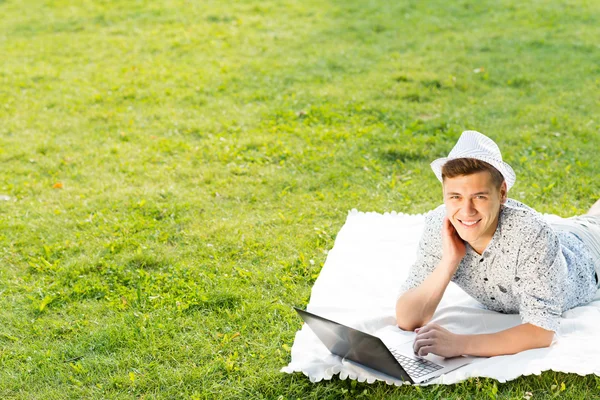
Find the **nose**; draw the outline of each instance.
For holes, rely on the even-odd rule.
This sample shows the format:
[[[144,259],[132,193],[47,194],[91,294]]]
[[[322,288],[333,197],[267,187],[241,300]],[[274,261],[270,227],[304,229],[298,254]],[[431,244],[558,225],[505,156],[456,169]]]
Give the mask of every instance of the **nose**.
[[[465,199],[465,203],[463,204],[463,208],[467,216],[474,216],[477,212],[471,199]]]

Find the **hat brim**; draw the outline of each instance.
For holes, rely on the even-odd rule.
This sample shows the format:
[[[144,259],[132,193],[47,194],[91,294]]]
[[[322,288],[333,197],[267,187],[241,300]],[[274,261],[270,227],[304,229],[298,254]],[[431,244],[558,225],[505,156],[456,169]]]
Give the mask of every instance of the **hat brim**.
[[[498,170],[504,178],[507,184],[507,191],[513,186],[516,181],[516,175],[514,171],[510,165],[502,161],[501,161],[483,156],[476,156],[474,157],[460,157],[452,158],[446,157],[437,159],[433,161],[430,165],[434,173],[440,182],[443,182],[442,173],[442,168],[448,161],[460,158],[468,158],[477,159],[488,163]]]

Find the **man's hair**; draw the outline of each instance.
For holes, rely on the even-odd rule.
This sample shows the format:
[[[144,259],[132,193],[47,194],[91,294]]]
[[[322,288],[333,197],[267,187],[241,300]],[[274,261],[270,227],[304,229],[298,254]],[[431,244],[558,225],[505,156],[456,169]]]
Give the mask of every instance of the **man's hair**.
[[[477,159],[469,158],[457,158],[459,159],[454,159],[447,162],[442,166],[442,181],[446,178],[453,178],[459,176],[469,175],[483,171],[488,171],[491,177],[492,183],[495,187],[499,189],[505,179],[499,171],[489,163]]]

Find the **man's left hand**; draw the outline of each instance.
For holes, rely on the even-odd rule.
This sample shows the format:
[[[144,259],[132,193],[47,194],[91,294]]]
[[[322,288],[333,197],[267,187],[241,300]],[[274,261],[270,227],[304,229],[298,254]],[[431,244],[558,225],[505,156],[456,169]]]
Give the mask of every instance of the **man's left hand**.
[[[454,334],[435,323],[431,323],[415,330],[417,334],[413,346],[415,354],[419,356],[425,356],[431,353],[439,356],[448,358],[463,355],[464,339],[466,338],[462,335]]]

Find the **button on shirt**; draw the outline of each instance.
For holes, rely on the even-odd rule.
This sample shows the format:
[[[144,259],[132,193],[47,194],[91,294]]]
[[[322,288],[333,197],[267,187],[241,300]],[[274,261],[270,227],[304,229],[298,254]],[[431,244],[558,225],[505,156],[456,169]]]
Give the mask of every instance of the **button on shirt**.
[[[593,259],[589,249],[576,235],[567,231],[555,231],[535,210],[510,198],[501,208],[497,228],[489,244],[480,256],[467,244],[467,252],[451,280],[488,309],[504,313],[519,313],[523,323],[529,323],[556,332],[559,326],[559,318],[563,311],[592,301],[596,293],[595,271]],[[442,257],[442,240],[441,233],[446,210],[442,205],[426,215],[425,227],[418,249],[417,260],[410,269],[408,278],[401,287],[400,294],[421,284],[440,262]]]

